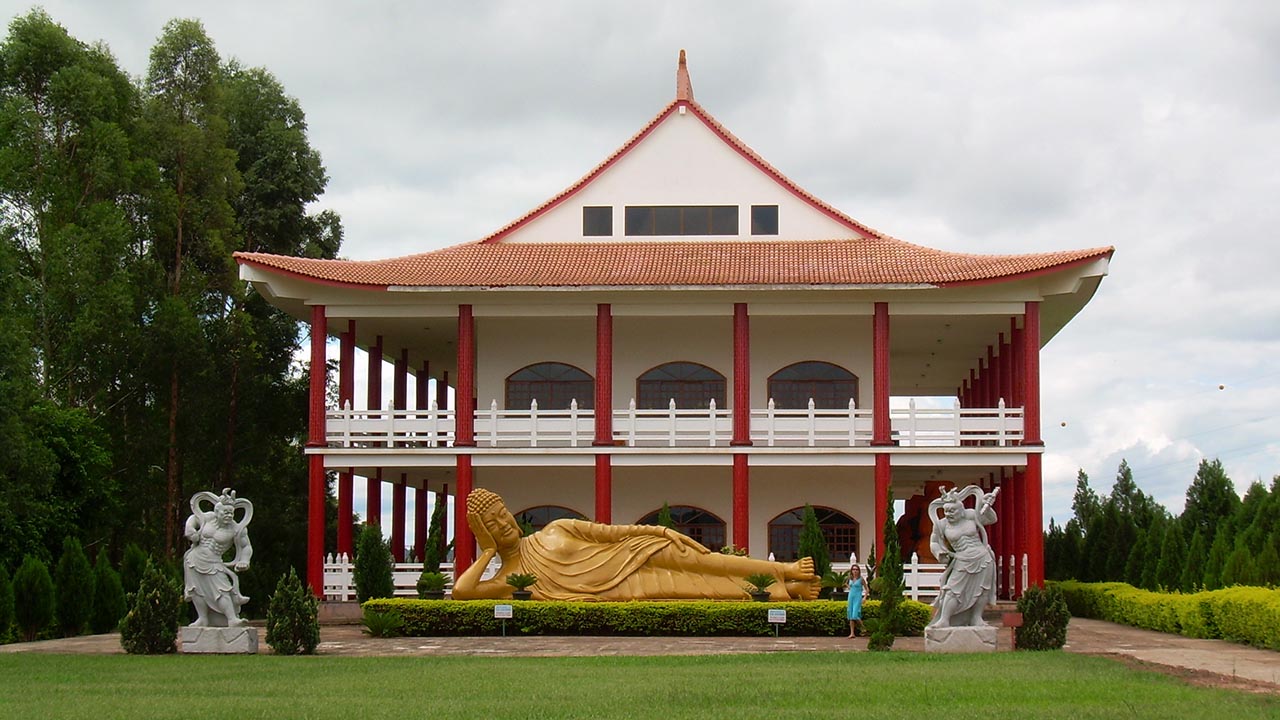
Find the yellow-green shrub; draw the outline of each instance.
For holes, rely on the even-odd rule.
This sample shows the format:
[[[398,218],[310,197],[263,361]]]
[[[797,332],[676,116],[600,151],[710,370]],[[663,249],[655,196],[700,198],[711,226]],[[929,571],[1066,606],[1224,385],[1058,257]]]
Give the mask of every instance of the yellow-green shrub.
[[[1059,583],[1073,615],[1106,620],[1148,629],[1200,638],[1218,638],[1280,651],[1280,589],[1240,586],[1190,594],[1149,592],[1121,583],[1084,583],[1069,581]]]
[[[585,602],[416,600],[396,598],[367,600],[362,607],[367,611],[398,613],[404,621],[401,633],[408,636],[491,636],[502,632],[502,623],[493,618],[493,607],[501,602],[513,605],[513,618],[505,624],[508,634],[541,635],[710,636],[765,636],[775,632],[766,617],[766,608],[786,608],[788,621],[779,630],[791,636],[838,636],[848,632],[844,602],[826,601],[775,603],[723,602]],[[904,634],[920,636],[931,615],[932,607],[919,602],[903,600]],[[873,619],[878,615],[879,601],[864,603],[864,618]]]

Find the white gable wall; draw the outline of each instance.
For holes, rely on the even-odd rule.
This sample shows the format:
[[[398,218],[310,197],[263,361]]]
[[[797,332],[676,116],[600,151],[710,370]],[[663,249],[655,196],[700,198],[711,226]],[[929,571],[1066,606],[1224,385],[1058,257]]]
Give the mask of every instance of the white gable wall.
[[[676,113],[669,115],[652,132],[615,163],[571,197],[504,237],[502,242],[554,242],[686,240],[814,240],[858,237],[856,233],[789,191],[720,138],[690,111],[683,115]],[[645,206],[678,205],[739,205],[739,236],[625,236],[624,211],[625,205]],[[613,235],[609,237],[583,237],[581,209],[585,206],[613,206]],[[779,209],[779,234],[775,236],[751,236],[750,209],[752,205],[777,205]]]

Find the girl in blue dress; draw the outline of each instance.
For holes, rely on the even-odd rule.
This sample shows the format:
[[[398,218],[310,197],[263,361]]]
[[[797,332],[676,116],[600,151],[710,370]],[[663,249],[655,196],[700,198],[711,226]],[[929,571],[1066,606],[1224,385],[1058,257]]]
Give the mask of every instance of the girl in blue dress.
[[[862,609],[864,597],[869,594],[866,582],[863,578],[859,566],[855,564],[851,567],[847,605],[847,615],[850,631],[849,638],[853,638],[862,634]]]

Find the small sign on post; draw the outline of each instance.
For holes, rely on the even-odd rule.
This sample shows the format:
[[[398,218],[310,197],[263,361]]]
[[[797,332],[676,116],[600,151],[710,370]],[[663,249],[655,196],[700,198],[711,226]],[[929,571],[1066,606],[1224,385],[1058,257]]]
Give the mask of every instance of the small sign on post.
[[[786,608],[771,608],[767,610],[768,622],[773,625],[775,632],[775,637],[778,637],[779,631],[779,625],[787,623]]]
[[[513,606],[509,604],[498,604],[494,606],[494,618],[502,620],[502,634],[505,638],[505,620],[513,617]]]

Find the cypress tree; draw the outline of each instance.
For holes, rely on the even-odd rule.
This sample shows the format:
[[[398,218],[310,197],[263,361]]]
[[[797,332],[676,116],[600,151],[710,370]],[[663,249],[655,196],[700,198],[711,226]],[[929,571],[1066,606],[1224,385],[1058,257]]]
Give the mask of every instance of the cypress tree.
[[[811,505],[806,504],[803,516],[803,524],[799,535],[798,548],[799,557],[809,557],[813,560],[815,572],[819,577],[823,577],[831,568],[831,563],[826,541],[817,519],[816,514]]]
[[[32,641],[51,623],[54,617],[55,600],[53,582],[45,563],[34,557],[27,554],[13,579],[13,589],[15,610],[14,621],[17,625],[20,638],[24,641]]]
[[[671,514],[670,508],[668,503],[664,502],[658,513],[655,523],[656,525],[675,530],[676,526]]]
[[[147,554],[135,543],[129,543],[124,550],[121,565],[120,578],[122,587],[127,596],[134,594],[138,591],[148,560]]]
[[[1187,551],[1183,534],[1175,523],[1166,529],[1159,559],[1157,563],[1156,578],[1157,587],[1163,591],[1173,591],[1181,588],[1181,579],[1186,559]]]
[[[1253,558],[1248,548],[1242,545],[1238,546],[1228,555],[1222,571],[1222,586],[1227,587],[1238,585],[1256,585],[1256,570]]]
[[[13,586],[8,573],[2,565],[0,565],[0,645],[7,641],[9,627],[13,621],[14,613],[14,599]]]
[[[389,547],[383,539],[380,526],[370,524],[365,526],[359,536],[353,574],[356,587],[358,601],[362,603],[372,598],[389,598],[394,596],[393,561]]]
[[[424,571],[431,572],[440,572],[440,566],[446,555],[446,547],[443,541],[447,510],[447,499],[441,494],[436,494],[424,551]]]
[[[900,605],[904,589],[902,558],[892,511],[893,505],[893,494],[891,486],[886,493],[886,506],[890,511],[886,513],[886,517],[883,529],[885,547],[878,566],[879,595],[881,602],[877,621],[872,629],[868,644],[868,650],[886,651],[892,648],[896,634],[900,626]]]
[[[1142,587],[1142,577],[1146,562],[1147,531],[1139,529],[1137,539],[1133,545],[1126,563],[1123,581],[1135,587]]]
[[[96,634],[115,632],[126,611],[126,600],[119,574],[111,567],[105,550],[100,550],[94,567],[94,605],[90,623],[91,631]]]
[[[290,567],[289,573],[281,577],[274,593],[270,596],[265,639],[275,652],[282,655],[313,654],[320,638],[320,631],[317,619],[318,611],[318,599],[299,581],[295,569]]]
[[[1262,551],[1255,560],[1255,576],[1257,584],[1271,587],[1280,586],[1280,531],[1274,531],[1268,539]]]
[[[1193,533],[1180,580],[1180,585],[1182,592],[1189,593],[1197,591],[1203,583],[1208,552],[1204,537],[1198,529]]]
[[[1161,523],[1150,528],[1144,546],[1144,562],[1142,572],[1142,581],[1140,587],[1156,592],[1159,586],[1159,578],[1157,572],[1166,532],[1166,527]]]
[[[175,652],[179,620],[179,611],[182,601],[179,587],[165,570],[148,560],[138,590],[134,595],[132,607],[121,622],[121,643],[126,652],[132,654],[162,654]]]
[[[62,552],[55,569],[56,607],[56,616],[59,629],[64,637],[78,636],[83,633],[93,612],[94,598],[94,573],[79,540],[69,536],[64,538]]]
[[[1222,580],[1222,575],[1227,558],[1231,551],[1231,533],[1228,527],[1219,530],[1212,543],[1206,559],[1202,584],[1206,590],[1215,590],[1224,587]]]

